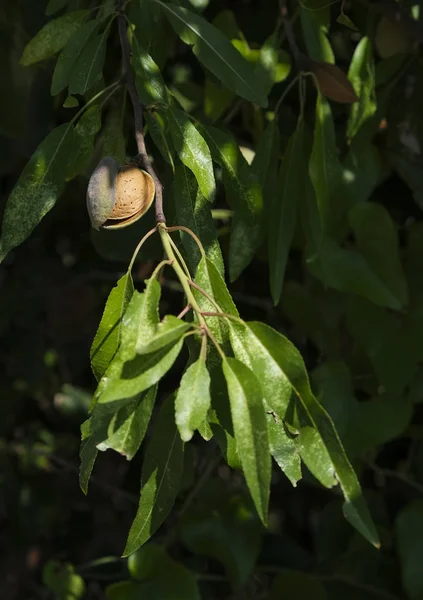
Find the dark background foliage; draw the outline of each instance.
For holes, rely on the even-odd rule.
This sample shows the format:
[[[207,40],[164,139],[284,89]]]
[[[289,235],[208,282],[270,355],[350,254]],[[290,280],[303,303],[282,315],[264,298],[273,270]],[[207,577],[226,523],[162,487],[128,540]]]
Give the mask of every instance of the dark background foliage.
[[[321,487],[307,472],[295,489],[281,471],[273,471],[269,530],[259,524],[240,473],[225,466],[198,436],[185,454],[184,483],[173,512],[153,541],[166,544],[170,556],[196,573],[203,598],[315,598],[344,599],[423,598],[423,430],[422,426],[423,376],[422,262],[423,254],[422,206],[423,82],[421,53],[408,62],[390,97],[387,123],[372,137],[372,149],[358,148],[364,157],[356,172],[356,192],[387,209],[396,229],[413,308],[398,315],[311,277],[303,262],[303,237],[298,231],[290,253],[282,301],[276,308],[271,301],[265,252],[259,249],[253,261],[230,288],[242,318],[263,321],[284,332],[301,350],[320,400],[331,414],[358,474],[383,543],[376,551],[342,518],[340,494]],[[78,483],[80,431],[95,385],[89,362],[89,351],[108,293],[124,270],[144,224],[113,242],[92,234],[85,206],[86,177],[95,163],[95,156],[86,174],[71,181],[57,204],[23,245],[12,251],[0,267],[0,382],[2,407],[0,427],[0,596],[6,600],[79,598],[82,584],[72,569],[85,581],[85,598],[136,598],[130,587],[112,590],[112,583],[130,580],[127,561],[119,558],[138,502],[142,450],[131,463],[113,452],[100,453],[88,496],[83,496]],[[46,21],[43,0],[3,0],[0,9],[0,190],[2,207],[33,151],[50,130],[69,119],[63,96],[49,96],[53,65],[48,61],[31,68],[18,65],[23,48]],[[210,21],[223,9],[231,9],[250,46],[260,47],[274,27],[278,4],[272,0],[211,1],[204,14]],[[177,41],[163,70],[165,79],[194,114],[201,112],[203,72],[187,46]],[[255,147],[264,127],[254,109],[245,103],[230,112],[227,124],[241,145]],[[358,36],[336,20],[341,5],[333,3],[331,37],[339,66],[347,70]],[[296,88],[289,92],[281,109],[280,129],[283,148],[295,127],[299,106]],[[180,311],[183,296],[174,281],[164,278],[162,302],[163,313]],[[161,251],[150,244],[133,271],[138,288],[149,275]],[[160,597],[190,598],[175,568],[163,559],[163,577],[168,576],[174,591]],[[104,79],[119,68],[120,54],[115,26],[110,36]],[[346,117],[344,106],[334,103],[332,108],[342,157]],[[158,403],[177,385],[184,363],[183,356],[165,380]],[[356,26],[367,28],[368,5],[347,7]],[[218,221],[220,243],[227,258],[230,221]],[[130,155],[136,154],[131,135],[132,115],[128,110],[123,123]],[[306,118],[312,123],[315,92],[308,84]],[[274,107],[287,82],[274,87],[269,104]],[[339,238],[347,249],[356,243],[350,230]],[[386,68],[388,82],[397,74],[393,60]],[[216,205],[225,207],[221,188]],[[113,98],[112,108],[122,100]]]

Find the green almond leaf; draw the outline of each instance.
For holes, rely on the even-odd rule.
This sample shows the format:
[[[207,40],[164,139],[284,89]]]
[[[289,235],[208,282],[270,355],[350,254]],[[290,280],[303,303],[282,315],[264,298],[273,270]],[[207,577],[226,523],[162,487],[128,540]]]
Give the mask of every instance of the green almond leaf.
[[[213,202],[215,197],[216,189],[212,160],[207,143],[190,120],[187,114],[175,108],[169,107],[167,114],[168,125],[170,130],[175,148],[182,163],[194,173],[201,191],[208,201]]]
[[[248,223],[252,224],[258,220],[262,212],[263,202],[261,187],[255,173],[248,164],[241,152],[238,145],[233,137],[229,134],[213,127],[209,126],[201,128],[209,145],[212,156],[215,161],[222,166],[224,173],[224,182],[228,203],[235,208]]]
[[[224,266],[222,254],[216,234],[214,221],[211,214],[210,205],[199,189],[196,180],[190,171],[183,165],[177,165],[175,172],[174,189],[175,205],[178,222],[192,230],[200,240],[204,248],[207,257],[215,266],[223,278],[224,272]],[[187,233],[181,232],[181,240],[185,249],[190,270],[194,274],[201,259],[201,253],[194,239]]]
[[[144,299],[137,317],[138,321],[138,328],[135,346],[135,350],[137,353],[152,340],[155,335],[160,321],[159,310],[159,305],[161,294],[161,287],[154,275],[145,281]]]
[[[355,137],[350,144],[348,152],[343,163],[343,177],[345,184],[345,190],[349,197],[352,205],[359,202],[366,202],[370,197],[375,188],[382,182],[385,172],[385,165],[382,159],[381,153],[377,146],[360,135]]]
[[[120,342],[120,330],[122,318],[134,291],[133,281],[130,273],[126,273],[119,280],[117,284],[110,293],[96,334],[90,350],[91,365],[95,376],[97,380],[101,379],[113,357],[116,353]]]
[[[265,526],[267,523],[268,507],[271,473],[271,463],[266,418],[261,387],[259,381],[251,370],[239,360],[232,358],[227,358],[223,363],[223,370],[228,388],[232,418],[237,446],[245,478],[260,518]]]
[[[154,423],[150,442],[148,446],[142,470],[141,495],[138,510],[130,530],[123,557],[133,553],[148,540],[164,521],[173,506],[181,481],[183,469],[183,443],[176,428],[174,416],[174,399],[172,395],[164,403]]]
[[[339,161],[336,143],[334,125],[331,110],[328,101],[318,94],[316,106],[316,116],[313,145],[309,165],[309,173],[315,191],[323,228],[328,229],[330,223],[334,221],[333,213],[338,214],[342,205],[341,189],[343,178],[342,168]]]
[[[266,414],[267,420],[270,452],[275,461],[288,478],[295,488],[298,481],[302,478],[301,469],[301,461],[299,452],[295,443],[288,435],[285,429],[283,422],[272,414]]]
[[[84,173],[88,168],[91,162],[94,149],[94,143],[96,134],[101,130],[101,105],[96,105],[87,109],[82,116],[74,129],[74,149],[72,157],[70,159],[66,174],[66,181],[69,181],[78,175]]]
[[[402,305],[407,304],[408,296],[407,282],[400,260],[398,236],[393,222],[389,213],[382,205],[375,203],[359,203],[351,209],[348,216],[351,227],[354,233],[359,251],[365,258],[372,269]]]
[[[198,267],[195,279],[195,283],[210,296],[217,304],[222,312],[238,316],[238,312],[229,293],[225,283],[214,264],[207,258],[202,258]],[[207,324],[219,343],[224,343],[228,341],[229,337],[229,331],[225,320],[219,317],[207,317]],[[196,299],[202,311],[207,312],[216,312],[217,308],[212,302],[197,290],[193,290]]]
[[[24,169],[10,195],[4,212],[1,245],[1,256],[4,257],[10,250],[23,242],[31,233],[41,220],[53,207],[63,189],[66,170],[69,159],[73,151],[74,132],[71,122],[59,126],[48,135],[39,146]]]
[[[127,398],[130,398],[154,385],[168,372],[173,365],[181,350],[183,343],[183,338],[153,352],[143,355],[139,355],[132,359],[122,364],[119,354],[113,359],[105,376],[106,382],[101,388],[101,393],[98,399],[98,403],[108,403]],[[104,381],[102,379],[99,385]]]
[[[48,4],[44,13],[48,16],[49,16],[61,10],[70,3],[70,0],[49,0]]]
[[[152,337],[146,343],[142,342],[137,345],[136,350],[138,354],[148,354],[156,351],[176,341],[182,337],[186,331],[192,327],[191,323],[182,321],[182,320],[172,315],[167,315],[158,325]]]
[[[175,31],[185,43],[193,45],[193,50],[198,59],[228,88],[244,98],[255,103],[264,108],[267,106],[267,98],[264,90],[255,75],[254,69],[241,55],[221,32],[203,18],[196,14],[184,8],[157,0],[153,0],[162,7],[165,14]]]
[[[189,442],[195,431],[205,420],[211,403],[210,388],[210,376],[205,363],[200,357],[198,360],[190,365],[182,377],[175,401],[175,421],[179,431],[181,438],[184,442]]]
[[[378,305],[400,311],[402,304],[372,269],[363,256],[354,250],[342,248],[332,240],[326,238],[320,246],[318,255],[308,265],[309,271],[325,285],[343,292],[359,295]]]
[[[269,218],[269,230],[268,245],[271,294],[275,305],[279,303],[281,295],[290,246],[295,232],[298,208],[301,198],[304,194],[304,181],[307,176],[305,160],[304,135],[304,120],[300,118],[295,132],[291,138],[286,150],[279,174],[277,186],[273,194]]]
[[[168,135],[168,128],[166,119],[164,114],[156,110],[153,112],[144,111],[144,115],[145,121],[148,129],[147,130],[157,148],[165,161],[171,165],[173,171],[175,171],[174,158],[173,160],[174,150],[172,144],[169,144]]]
[[[284,420],[286,411],[292,395],[292,386],[283,369],[283,363],[284,357],[279,353],[284,351],[279,346],[279,334],[271,329],[267,332],[267,336],[264,340],[256,336],[251,328],[245,324],[236,323],[232,321],[230,325],[230,340],[235,356],[252,370],[259,379],[262,385],[264,397],[269,408],[273,411],[280,421]]]
[[[300,16],[302,29],[309,57],[314,60],[327,62],[333,64],[335,61],[334,54],[327,36],[328,31],[330,24],[330,5],[326,4],[324,7],[319,7],[319,10],[311,9],[311,10],[304,6],[301,6]]]
[[[26,46],[20,60],[20,64],[27,66],[52,57],[62,49],[73,34],[84,22],[89,17],[89,10],[80,10],[71,12],[50,21],[46,24]]]
[[[354,471],[347,457],[334,427],[332,420],[316,399],[311,391],[306,369],[301,355],[292,343],[286,338],[265,324],[256,322],[246,324],[252,333],[269,352],[275,355],[277,345],[277,354],[279,367],[284,373],[297,396],[299,402],[313,429],[313,435],[310,439],[309,451],[315,452],[317,445],[324,447],[332,469],[340,485],[345,498],[344,513],[348,521],[371,543],[375,546],[379,545],[378,535],[374,526]],[[323,482],[328,480],[326,474],[313,471],[314,475]],[[329,465],[322,465],[320,469],[330,469]],[[262,373],[258,370],[258,376],[262,380]],[[262,385],[266,394],[266,382]],[[300,431],[300,440],[304,434]]]
[[[375,92],[375,70],[372,49],[372,43],[368,37],[363,37],[355,49],[348,73],[348,79],[350,80],[359,99],[359,102],[352,105],[349,119],[347,125],[347,135],[350,140],[356,135],[363,124],[376,113],[377,108]]]
[[[155,62],[138,41],[137,37],[134,37],[132,47],[132,64],[135,71],[137,91],[142,103],[147,105],[157,103],[163,103],[167,104],[167,92],[165,84],[159,69]]]
[[[423,502],[419,499],[408,504],[399,514],[396,520],[395,528],[401,562],[402,579],[403,585],[410,599],[417,600],[422,597],[423,591],[423,581],[421,577],[421,558],[423,551]]]
[[[70,38],[67,42],[58,58],[53,75],[51,86],[51,95],[56,95],[68,86],[76,69],[75,66],[88,41],[97,29],[99,25],[98,19],[93,19],[81,26]]]
[[[89,481],[98,453],[97,445],[107,438],[107,430],[112,414],[97,410],[92,416],[81,425],[81,443],[79,455],[80,459],[79,482],[82,492],[87,495]]]
[[[265,225],[266,220],[271,219],[269,208],[276,187],[277,169],[279,150],[279,131],[276,121],[272,121],[268,126],[258,144],[251,168],[262,189],[264,210],[261,218],[252,223],[247,220],[239,213],[235,213],[232,223],[229,252],[229,271],[230,281],[235,281],[252,260],[263,241]]]
[[[90,36],[76,60],[71,71],[69,83],[69,94],[84,94],[101,78],[104,64],[107,44],[107,39],[110,29],[110,22],[102,33],[97,34],[95,33]]]
[[[109,437],[96,446],[100,451],[104,451],[108,449],[112,449],[124,456],[129,460],[133,458],[137,452],[145,436],[152,413],[157,393],[157,383],[153,387],[142,393],[130,403],[126,404],[115,413],[108,426],[107,435]]]

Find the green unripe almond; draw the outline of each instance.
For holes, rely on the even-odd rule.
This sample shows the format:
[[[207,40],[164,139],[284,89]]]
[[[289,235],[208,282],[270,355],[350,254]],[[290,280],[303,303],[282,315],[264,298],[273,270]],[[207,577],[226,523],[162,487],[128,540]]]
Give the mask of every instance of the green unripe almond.
[[[92,173],[87,190],[87,206],[92,225],[96,229],[102,228],[111,229],[122,228],[138,220],[146,212],[153,202],[155,191],[154,181],[150,175],[132,163],[121,168],[112,157],[105,157]]]

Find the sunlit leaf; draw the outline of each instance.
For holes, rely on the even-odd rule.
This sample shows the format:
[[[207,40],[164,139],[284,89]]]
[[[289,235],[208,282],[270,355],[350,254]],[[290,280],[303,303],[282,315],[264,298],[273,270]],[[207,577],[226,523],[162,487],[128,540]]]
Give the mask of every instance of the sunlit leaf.
[[[74,131],[70,122],[59,126],[50,133],[39,146],[24,169],[10,195],[4,212],[1,245],[1,256],[4,257],[10,250],[23,242],[31,233],[41,220],[53,207],[63,189],[66,169],[73,151]]]
[[[177,392],[175,402],[175,419],[181,438],[184,442],[188,442],[192,437],[195,430],[199,427],[206,418],[211,403],[210,390],[210,376],[204,361],[200,357],[196,362],[192,363],[184,374],[181,380],[180,386]]]
[[[206,142],[189,118],[187,114],[175,108],[169,107],[167,114],[168,125],[172,136],[173,143],[182,163],[192,171],[195,176],[201,191],[208,201],[213,202],[215,197],[216,189],[213,166],[209,148]]]
[[[156,351],[180,339],[187,330],[192,326],[190,322],[186,322],[172,315],[167,315],[157,326],[153,334],[148,338],[137,345],[136,349],[138,354],[148,354]]]
[[[232,358],[227,358],[223,363],[223,370],[228,386],[232,418],[237,446],[245,478],[259,515],[265,525],[267,521],[271,467],[266,418],[261,387],[259,381],[251,370],[239,360]]]
[[[131,275],[127,273],[120,278],[117,284],[110,293],[96,334],[90,350],[90,355],[92,368],[97,381],[103,376],[110,362],[118,349],[120,338],[120,328],[123,315],[132,296],[134,289]]]
[[[132,64],[135,71],[137,91],[142,104],[167,103],[167,92],[166,87],[158,67],[150,55],[144,49],[136,37],[134,37],[132,48]]]
[[[305,6],[301,6],[300,16],[302,29],[309,57],[317,61],[323,61],[329,63],[335,63],[334,54],[327,36],[330,23],[330,5],[326,2],[323,6],[319,6],[317,10],[315,8],[309,9]]]
[[[269,442],[270,452],[275,461],[291,482],[294,487],[302,477],[301,470],[301,461],[299,452],[294,440],[289,437],[285,429],[283,422],[279,418],[272,414],[267,414],[267,419]]]
[[[198,15],[184,8],[157,0],[152,0],[160,5],[177,33],[185,43],[192,45],[196,56],[218,79],[237,94],[263,107],[267,107],[267,98],[264,91],[255,76],[254,70],[242,56],[219,30]]]
[[[349,120],[347,126],[347,135],[350,139],[355,136],[365,121],[374,115],[377,108],[375,94],[375,76],[374,61],[372,51],[372,43],[368,37],[363,37],[360,41],[356,48],[349,68],[348,77],[354,87],[355,92],[359,99],[358,103],[352,106]]]
[[[268,380],[273,365],[264,363],[266,354],[272,358],[275,373],[284,374],[285,386],[291,386],[309,423],[307,427],[301,429],[298,438],[300,451],[303,459],[316,477],[325,485],[331,488],[338,480],[345,498],[344,513],[347,519],[368,540],[374,545],[378,545],[378,537],[360,489],[357,478],[349,462],[330,417],[318,402],[311,391],[306,369],[301,355],[289,340],[268,326],[262,323],[253,322],[246,324],[247,340],[257,339],[255,346],[262,349],[260,360],[255,366],[253,361],[255,356],[254,350],[247,346],[249,353],[247,364],[251,364],[261,381],[265,399],[270,404],[274,383]],[[317,450],[319,455],[319,462],[314,461]],[[236,344],[235,351],[241,359],[242,353],[238,353]],[[313,464],[308,459],[309,455],[313,457]]]
[[[69,39],[82,25],[89,15],[89,10],[80,10],[71,12],[50,21],[46,24],[26,46],[20,60],[20,64],[27,66],[52,57],[64,47]]]

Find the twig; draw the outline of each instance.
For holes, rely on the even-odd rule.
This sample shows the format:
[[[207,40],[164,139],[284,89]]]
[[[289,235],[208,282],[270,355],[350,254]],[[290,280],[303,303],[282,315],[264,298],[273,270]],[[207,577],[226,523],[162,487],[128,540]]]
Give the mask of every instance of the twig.
[[[378,465],[372,462],[367,463],[371,469],[378,475],[383,477],[387,477],[396,479],[402,482],[410,487],[414,489],[421,494],[423,494],[423,485],[420,484],[412,479],[411,479],[401,472],[386,468],[379,467]]]
[[[286,37],[295,61],[299,70],[301,70],[302,56],[303,56],[299,49],[297,42],[296,42],[293,30],[292,22],[289,16],[289,12],[287,4],[287,0],[280,0],[279,3],[281,15],[283,20],[285,29]]]
[[[123,10],[124,4],[124,0],[117,0],[118,22],[119,34],[127,89],[133,105],[134,116],[135,134],[138,152],[138,158],[141,165],[153,178],[155,185],[155,202],[156,222],[166,222],[163,210],[163,187],[153,168],[146,148],[143,129],[143,107],[138,97],[133,72],[131,66],[131,51],[127,31],[126,18]]]

